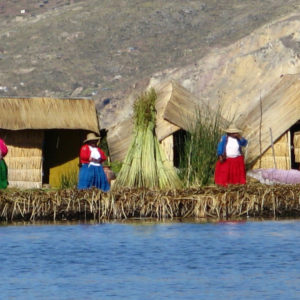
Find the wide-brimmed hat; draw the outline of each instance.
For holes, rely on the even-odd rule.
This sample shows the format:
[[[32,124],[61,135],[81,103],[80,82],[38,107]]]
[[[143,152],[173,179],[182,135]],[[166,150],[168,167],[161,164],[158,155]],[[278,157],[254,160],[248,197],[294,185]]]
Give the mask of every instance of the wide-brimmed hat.
[[[227,133],[241,133],[242,131],[241,129],[237,128],[238,127],[234,124],[232,124],[227,128],[223,130]]]
[[[82,142],[85,143],[89,141],[96,141],[100,140],[100,137],[95,134],[96,133],[90,132],[92,133],[88,133],[85,140]]]

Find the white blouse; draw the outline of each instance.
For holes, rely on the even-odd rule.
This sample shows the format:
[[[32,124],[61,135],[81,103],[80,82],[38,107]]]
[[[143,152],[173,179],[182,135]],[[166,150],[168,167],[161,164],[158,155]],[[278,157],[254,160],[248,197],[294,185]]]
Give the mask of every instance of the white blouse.
[[[90,146],[89,147],[91,153],[90,156],[90,160],[91,158],[96,159],[97,159],[97,160],[101,158],[101,155],[99,151],[98,152],[98,148]],[[90,162],[89,164],[91,165],[100,166],[100,163],[94,162]]]
[[[238,140],[229,136],[227,141],[226,148],[226,156],[230,158],[234,158],[239,156],[241,155]]]

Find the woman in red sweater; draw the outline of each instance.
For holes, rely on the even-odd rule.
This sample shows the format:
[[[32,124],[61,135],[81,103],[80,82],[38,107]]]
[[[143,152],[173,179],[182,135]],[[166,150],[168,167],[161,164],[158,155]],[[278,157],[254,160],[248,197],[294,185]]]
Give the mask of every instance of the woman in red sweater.
[[[236,125],[231,125],[230,127],[224,130],[226,134],[222,136],[217,149],[218,160],[216,164],[215,171],[215,183],[219,185],[226,186],[229,184],[246,184],[246,175],[244,159],[242,151],[242,147],[247,146],[248,142],[245,138],[240,135],[242,131],[235,126]]]
[[[78,189],[85,189],[89,188],[94,187],[98,188],[106,192],[111,188],[109,184],[106,176],[103,170],[101,163],[107,159],[105,154],[102,149],[100,149],[97,145],[100,139],[100,138],[93,133],[89,133],[84,141],[84,145],[80,148],[80,164],[81,166],[79,172]]]

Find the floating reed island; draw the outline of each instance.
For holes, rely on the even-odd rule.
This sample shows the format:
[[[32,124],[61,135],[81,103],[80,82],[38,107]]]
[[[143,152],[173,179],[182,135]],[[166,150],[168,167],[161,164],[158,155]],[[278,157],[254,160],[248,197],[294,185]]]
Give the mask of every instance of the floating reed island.
[[[300,185],[278,185],[270,186],[252,182],[242,186],[234,185],[227,188],[215,186],[207,186],[213,177],[213,173],[216,159],[215,150],[221,134],[221,120],[219,112],[206,115],[201,114],[195,119],[195,123],[186,134],[183,147],[184,151],[179,155],[179,168],[175,170],[174,166],[167,159],[156,134],[157,120],[156,104],[157,94],[153,88],[139,96],[134,104],[134,119],[132,139],[115,181],[110,192],[105,193],[97,189],[79,190],[75,188],[62,188],[58,190],[51,190],[39,189],[29,190],[9,189],[0,191],[0,221],[4,222],[21,221],[35,221],[50,220],[54,221],[67,220],[85,221],[92,220],[100,222],[106,220],[139,219],[150,218],[158,220],[180,218],[194,218],[231,219],[247,217],[277,217],[300,216]],[[70,186],[75,186],[69,179]]]
[[[296,217],[300,216],[300,185],[282,185],[268,186],[260,184],[248,184],[244,186],[234,186],[223,188],[214,186],[179,190],[124,189],[116,190],[106,193],[96,189],[84,190],[71,189],[59,190],[5,190],[0,192],[0,221],[8,222],[12,221],[69,220],[76,220],[83,221],[92,220],[96,221],[151,218],[159,220],[163,219],[186,218],[198,218],[231,219],[245,217]]]

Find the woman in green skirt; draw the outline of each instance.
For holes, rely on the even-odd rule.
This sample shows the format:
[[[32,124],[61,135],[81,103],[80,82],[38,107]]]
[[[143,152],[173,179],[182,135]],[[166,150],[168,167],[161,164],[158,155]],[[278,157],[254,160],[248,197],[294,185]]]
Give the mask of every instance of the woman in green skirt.
[[[4,141],[0,138],[0,189],[4,189],[7,188],[8,184],[8,178],[7,174],[8,174],[7,170],[7,166],[3,158],[5,157],[8,151],[8,149]]]

